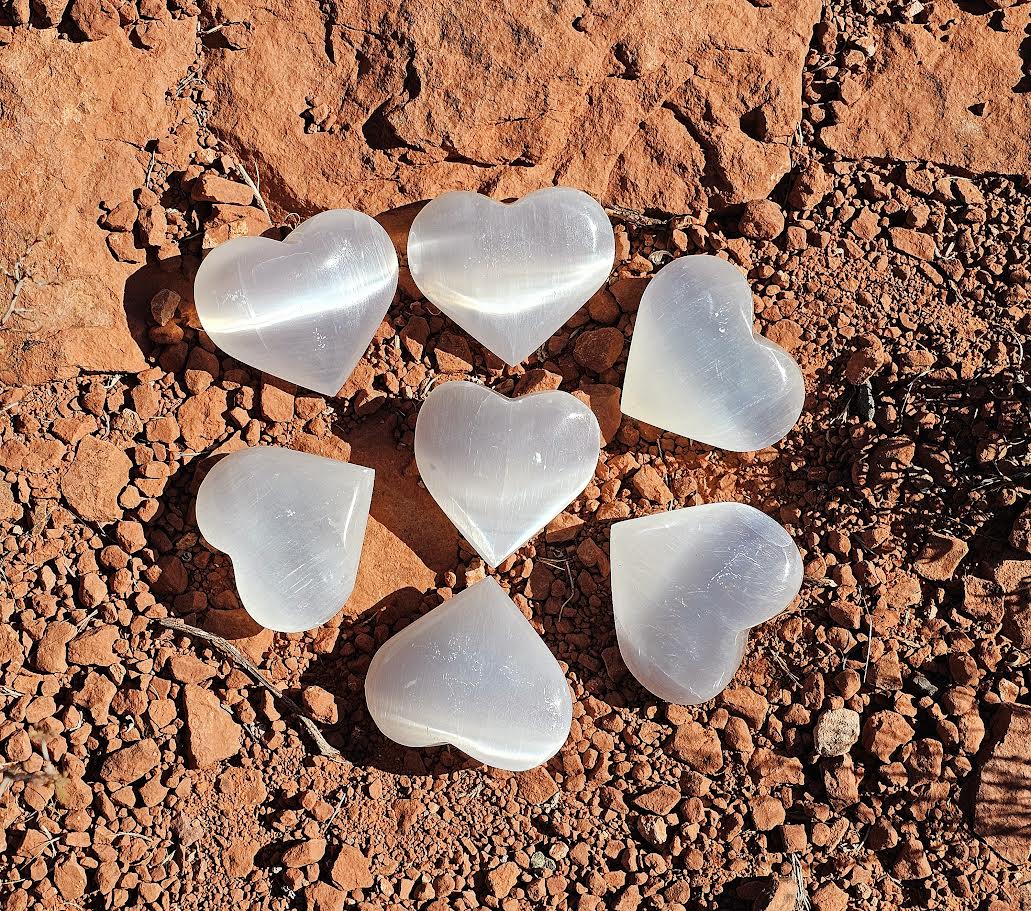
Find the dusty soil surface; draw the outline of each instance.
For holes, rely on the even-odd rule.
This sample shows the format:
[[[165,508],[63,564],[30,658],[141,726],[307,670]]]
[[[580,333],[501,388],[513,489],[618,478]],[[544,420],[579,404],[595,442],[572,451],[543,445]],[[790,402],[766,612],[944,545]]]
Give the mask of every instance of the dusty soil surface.
[[[706,0],[676,9],[646,0],[499,4],[202,0],[1,0],[0,5],[0,666],[0,903],[5,910],[82,908],[229,909],[738,909],[1031,909],[1031,458],[1029,452],[1031,5],[1007,0],[889,4],[873,0]],[[613,280],[523,367],[507,369],[420,298],[405,269],[396,303],[348,385],[332,400],[285,386],[221,355],[198,327],[190,286],[204,251],[237,235],[284,232],[303,217],[339,205],[381,214],[401,252],[415,203],[457,186],[509,198],[556,181],[584,187],[610,207],[619,243]],[[407,751],[380,737],[363,707],[363,676],[377,644],[485,572],[419,484],[411,449],[418,403],[438,376],[475,376],[506,393],[565,388],[595,408],[607,439],[595,484],[496,574],[566,668],[576,704],[569,743],[548,766],[518,776],[485,769],[446,749]],[[803,550],[806,584],[792,609],[757,631],[734,685],[713,703],[691,709],[655,702],[626,672],[614,643],[608,579],[608,526],[619,519],[722,498],[750,502],[783,522]],[[809,389],[802,421],[780,445],[746,456],[712,450],[620,416],[619,390],[636,308],[648,276],[672,257],[701,251],[726,256],[749,272],[759,329],[798,357]],[[275,635],[252,626],[237,600],[230,562],[198,537],[192,506],[199,481],[218,455],[261,441],[374,466],[377,486],[357,591],[335,622],[306,635]],[[225,638],[238,653],[170,625],[171,619]]]

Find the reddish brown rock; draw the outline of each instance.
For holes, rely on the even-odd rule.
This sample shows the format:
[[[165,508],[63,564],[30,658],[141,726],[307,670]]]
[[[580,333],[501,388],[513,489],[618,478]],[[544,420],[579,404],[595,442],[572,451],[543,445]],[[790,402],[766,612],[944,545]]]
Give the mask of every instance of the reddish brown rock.
[[[883,762],[887,762],[898,748],[907,743],[913,738],[914,730],[900,713],[884,710],[875,713],[869,717],[863,725],[862,734],[863,747],[876,756]]]
[[[241,879],[247,876],[254,868],[254,858],[259,846],[256,843],[244,840],[233,840],[223,853],[224,866],[226,874],[232,878]]]
[[[346,893],[326,883],[318,881],[305,888],[304,894],[309,911],[340,911],[345,905]]]
[[[704,775],[711,775],[723,767],[723,757],[721,745],[717,732],[694,721],[690,721],[677,727],[670,746],[673,754],[696,770]]]
[[[284,848],[280,857],[283,866],[290,868],[302,868],[320,861],[325,854],[327,843],[324,838],[312,838],[295,842]]]
[[[119,636],[118,628],[112,624],[87,629],[68,644],[68,660],[75,665],[107,667],[118,663],[119,659],[112,649]]]
[[[1015,521],[1012,527],[1010,535],[1010,543],[1016,549],[1031,553],[1031,503],[1030,501],[1023,511]]]
[[[581,366],[594,373],[602,373],[614,365],[622,353],[626,339],[621,331],[611,326],[585,332],[578,336],[574,345],[574,357]]]
[[[591,9],[586,15],[559,7],[516,7],[495,10],[486,18],[476,3],[432,1],[409,10],[375,8],[349,13],[327,25],[317,7],[293,1],[271,11],[253,3],[235,15],[252,23],[252,42],[245,53],[215,49],[206,72],[212,99],[211,127],[234,141],[246,162],[261,157],[263,169],[277,176],[276,194],[296,212],[346,205],[373,212],[436,195],[443,188],[480,189],[486,182],[500,199],[556,183],[581,187],[606,202],[677,212],[695,211],[712,197],[732,203],[766,197],[791,165],[787,146],[801,115],[801,68],[821,6],[813,0],[760,8],[742,0],[722,4],[707,0],[687,20],[672,22],[661,7],[639,0],[625,10]],[[317,111],[318,132],[305,133],[301,111]],[[410,162],[395,153],[402,148],[419,150]],[[648,30],[632,24],[648,20]],[[356,176],[342,183],[340,173]]]
[[[915,230],[893,227],[888,230],[891,245],[898,251],[925,261],[933,261],[936,255],[937,249],[934,239],[930,235]]]
[[[155,137],[167,135],[174,124],[189,116],[189,99],[169,92],[193,62],[197,28],[189,17],[160,23],[163,43],[151,52],[142,54],[116,24],[112,33],[102,41],[87,43],[68,41],[54,29],[17,29],[0,59],[0,108],[4,124],[18,124],[17,129],[4,129],[5,141],[0,148],[0,173],[16,178],[2,182],[4,209],[0,227],[0,300],[9,301],[13,283],[6,275],[17,260],[33,280],[23,284],[18,305],[26,312],[13,315],[0,335],[0,383],[37,383],[75,375],[81,370],[137,372],[148,366],[129,330],[125,302],[127,283],[139,266],[118,262],[106,249],[107,232],[98,224],[100,200],[127,201],[144,181],[150,155],[140,150]],[[75,15],[93,32],[93,10],[103,12],[103,4],[82,0]],[[125,97],[116,86],[132,86],[132,116],[126,116]],[[61,205],[54,205],[54,187],[62,187]],[[68,117],[68,98],[75,98],[75,117]],[[143,307],[154,288],[142,297]]]
[[[966,542],[953,536],[935,534],[931,534],[913,564],[913,568],[921,577],[933,581],[945,581],[952,578],[959,564],[968,552],[969,548]]]
[[[833,181],[829,173],[817,162],[811,162],[799,172],[792,182],[788,198],[789,205],[793,208],[803,210],[808,210],[819,204],[830,191],[833,185]]]
[[[1005,706],[1000,708],[992,726],[993,743],[987,760],[981,769],[974,802],[974,828],[995,850],[1013,864],[1025,864],[1031,855],[1031,832],[1026,823],[1031,816],[1031,785],[1026,774],[1028,758],[1031,753],[1031,709],[1024,706]]]
[[[77,632],[75,625],[65,621],[59,621],[48,624],[36,647],[34,662],[37,668],[45,673],[64,673],[68,668],[66,657],[66,645]]]
[[[85,893],[87,885],[86,873],[73,855],[64,859],[56,864],[54,868],[53,882],[58,891],[66,901],[77,902]]]
[[[226,391],[213,387],[189,398],[183,403],[178,412],[178,422],[184,441],[190,449],[201,450],[224,434],[226,430],[227,395]]]
[[[104,760],[100,769],[100,776],[103,781],[119,784],[130,784],[138,780],[158,766],[160,762],[160,752],[155,740],[148,739],[130,745],[110,753]]]
[[[465,373],[471,371],[473,358],[470,344],[464,336],[445,332],[438,339],[434,355],[437,366],[440,371],[446,373]]]
[[[118,496],[128,483],[131,462],[125,453],[110,443],[88,435],[82,440],[70,465],[61,480],[61,492],[71,508],[85,520],[101,523],[111,522],[121,517],[122,509],[118,502]]]
[[[335,699],[331,693],[321,687],[315,686],[307,686],[302,690],[301,699],[303,705],[312,718],[325,724],[332,725],[338,721],[338,711]]]
[[[752,800],[750,804],[750,810],[755,828],[759,831],[769,831],[785,823],[786,813],[783,804],[780,800],[774,797],[760,797]]]
[[[634,798],[634,804],[639,808],[647,812],[662,816],[669,814],[680,801],[683,796],[679,790],[669,785],[664,784]]]
[[[621,391],[619,387],[606,384],[587,384],[573,394],[590,407],[594,413],[599,423],[603,445],[607,445],[618,433],[622,419],[620,404],[621,400]]]
[[[773,240],[783,232],[785,221],[783,213],[777,204],[769,200],[762,199],[749,201],[743,208],[739,221],[739,230],[743,236],[754,239],[767,240]]]
[[[559,788],[554,779],[545,767],[540,766],[517,775],[519,795],[533,806],[547,802],[558,792]]]
[[[925,879],[931,876],[932,870],[922,843],[917,838],[911,838],[901,843],[892,871],[896,878],[904,881]]]
[[[1031,18],[1030,6],[1018,6],[1007,12],[1005,30],[995,26],[994,19],[950,4],[942,14],[952,20],[947,42],[940,39],[937,29],[920,24],[893,24],[875,28],[871,37],[874,53],[862,75],[856,102],[838,106],[835,124],[821,130],[821,140],[831,148],[849,158],[880,158],[935,161],[965,171],[1031,175],[1031,94],[1019,88],[1025,79],[1021,50]]]
[[[193,200],[243,206],[249,205],[253,199],[253,191],[244,184],[224,178],[212,172],[208,171],[201,175],[194,183],[191,189],[191,196]]]
[[[652,465],[645,465],[635,473],[631,482],[638,495],[651,502],[664,506],[673,500],[673,495],[666,484],[661,474]]]
[[[507,897],[518,879],[519,869],[515,863],[508,861],[487,872],[486,877],[487,886],[493,896],[499,900]]]
[[[183,704],[185,715],[185,740],[188,757],[192,768],[207,768],[238,754],[242,743],[242,729],[224,709],[215,695],[209,691],[193,684],[186,684],[183,688]]]
[[[369,861],[360,850],[352,846],[344,844],[340,846],[339,850],[331,868],[330,877],[333,883],[342,890],[347,892],[366,889],[373,885],[373,879],[370,869]]]

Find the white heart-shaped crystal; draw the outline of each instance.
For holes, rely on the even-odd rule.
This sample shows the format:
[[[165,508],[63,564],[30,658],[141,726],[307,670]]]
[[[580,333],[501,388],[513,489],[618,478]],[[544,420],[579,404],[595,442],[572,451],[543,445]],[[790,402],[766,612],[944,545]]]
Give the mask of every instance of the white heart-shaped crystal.
[[[424,615],[383,644],[376,653],[367,672],[365,691],[369,711],[378,728],[390,739],[407,747],[427,747],[448,743],[482,763],[512,771],[523,771],[545,762],[560,749],[568,736],[572,717],[571,696],[562,669],[540,637],[493,578],[488,577]]]
[[[622,395],[623,413],[693,440],[733,451],[757,450],[781,440],[797,422],[805,400],[804,380],[796,362],[783,348],[753,333],[753,301],[747,280],[735,266],[715,256],[687,256],[667,264],[649,284],[642,297],[629,353]]]
[[[612,270],[615,250],[613,229],[604,210],[593,197],[570,187],[551,187],[534,192],[512,204],[504,204],[473,192],[451,191],[428,203],[413,220],[408,241],[408,260],[412,277],[426,298],[508,364],[518,364],[554,334],[602,285]]]
[[[262,237],[244,237],[231,240],[210,251],[198,271],[195,283],[196,308],[203,327],[216,345],[238,360],[273,375],[331,396],[336,394],[366,350],[393,298],[398,278],[398,259],[387,232],[372,218],[352,210],[331,210],[308,219],[281,242]]]
[[[196,511],[197,524],[206,541],[232,558],[239,597],[252,618],[267,628],[285,632],[306,631],[330,620],[344,605],[354,588],[372,495],[375,471],[364,467],[278,447],[257,447],[232,453],[218,462],[204,479],[197,494]]]
[[[512,399],[474,383],[458,380],[436,386],[423,403],[418,416],[415,435],[415,457],[422,480],[441,508],[485,561],[493,568],[523,545],[583,491],[594,475],[600,451],[600,428],[592,410],[574,396],[561,391],[546,391]]]
[[[743,657],[750,628],[777,615],[789,605],[800,589],[803,569],[799,551],[783,527],[762,512],[741,503],[715,503],[655,514],[614,524],[611,530],[611,576],[613,605],[618,644],[626,665],[644,687],[664,700],[679,704],[698,704],[713,698],[729,684]]]

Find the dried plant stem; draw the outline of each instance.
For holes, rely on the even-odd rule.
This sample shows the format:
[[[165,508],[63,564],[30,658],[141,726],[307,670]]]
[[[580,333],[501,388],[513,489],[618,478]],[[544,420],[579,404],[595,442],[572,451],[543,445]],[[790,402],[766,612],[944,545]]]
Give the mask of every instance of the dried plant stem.
[[[154,621],[160,626],[207,642],[240,666],[256,683],[268,692],[295,716],[314,742],[321,756],[336,757],[341,753],[327,741],[313,720],[306,716],[301,708],[268,680],[260,671],[239,649],[226,639],[208,631],[191,626],[180,620],[172,618],[162,618]]]
[[[253,180],[245,169],[242,164],[237,164],[236,166],[245,184],[251,189],[258,204],[268,220],[270,224],[273,224],[270,213],[260,191],[260,175],[255,164],[255,172],[257,180]]]

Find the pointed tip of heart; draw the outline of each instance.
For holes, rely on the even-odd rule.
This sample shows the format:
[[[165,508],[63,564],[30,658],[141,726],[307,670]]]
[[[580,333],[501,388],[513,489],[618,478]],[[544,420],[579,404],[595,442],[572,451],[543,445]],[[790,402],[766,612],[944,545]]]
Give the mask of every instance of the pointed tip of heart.
[[[413,622],[381,646],[371,661],[365,683],[366,701],[376,726],[389,738],[408,747],[426,747],[448,743],[480,762],[511,771],[525,771],[546,761],[563,747],[572,721],[572,699],[562,669],[534,629],[493,578],[488,577]]]
[[[436,386],[425,399],[416,422],[414,449],[416,463],[425,486],[447,516],[489,566],[496,567],[523,546],[585,489],[597,468],[601,432],[593,411],[575,396],[554,389],[512,399],[477,383],[455,381]]]

